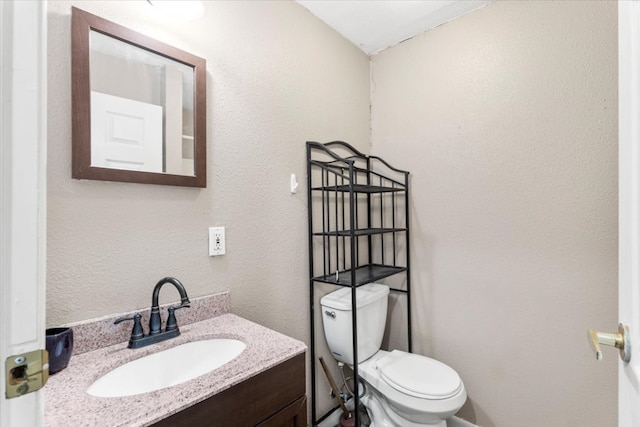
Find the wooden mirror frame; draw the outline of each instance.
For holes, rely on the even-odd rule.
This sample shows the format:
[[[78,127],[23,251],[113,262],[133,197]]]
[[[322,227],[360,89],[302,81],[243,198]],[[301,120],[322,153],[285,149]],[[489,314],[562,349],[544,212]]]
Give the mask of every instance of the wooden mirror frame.
[[[78,179],[86,179],[196,187],[206,187],[206,60],[183,51],[76,8],[72,6],[72,168],[72,177]],[[91,166],[90,51],[90,34],[92,30],[194,68],[194,175],[190,176],[151,172],[124,170]]]

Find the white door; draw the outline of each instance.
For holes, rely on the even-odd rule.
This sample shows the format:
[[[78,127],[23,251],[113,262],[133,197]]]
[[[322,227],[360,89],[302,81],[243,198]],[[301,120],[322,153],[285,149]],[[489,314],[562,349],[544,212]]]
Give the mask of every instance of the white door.
[[[163,173],[163,128],[162,107],[160,106],[128,99],[98,92],[92,90],[91,95],[91,165],[98,167]]]
[[[30,427],[43,425],[44,416],[43,393],[39,391],[10,399],[6,398],[5,360],[10,356],[44,348],[45,322],[46,156],[46,4],[41,1],[1,0],[0,5],[0,362],[2,366],[0,370],[0,427]]]
[[[619,169],[619,322],[629,327],[629,343],[631,356],[629,364],[619,360],[619,427],[640,427],[640,1],[619,1]]]

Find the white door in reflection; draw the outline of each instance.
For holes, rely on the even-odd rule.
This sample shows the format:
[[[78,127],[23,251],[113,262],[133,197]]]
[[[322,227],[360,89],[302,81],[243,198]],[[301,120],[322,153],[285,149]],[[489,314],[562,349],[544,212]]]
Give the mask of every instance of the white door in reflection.
[[[91,91],[91,165],[96,167],[153,172],[163,172],[163,112],[160,106],[93,91]]]

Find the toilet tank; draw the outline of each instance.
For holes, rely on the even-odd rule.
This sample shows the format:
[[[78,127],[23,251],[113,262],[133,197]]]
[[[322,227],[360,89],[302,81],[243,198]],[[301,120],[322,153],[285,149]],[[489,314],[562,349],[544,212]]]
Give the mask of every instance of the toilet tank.
[[[357,318],[358,364],[370,357],[380,349],[386,323],[389,287],[385,285],[371,283],[356,288]],[[352,288],[343,288],[321,297],[322,316],[325,335],[326,340],[334,358],[349,365],[353,365],[352,318]]]

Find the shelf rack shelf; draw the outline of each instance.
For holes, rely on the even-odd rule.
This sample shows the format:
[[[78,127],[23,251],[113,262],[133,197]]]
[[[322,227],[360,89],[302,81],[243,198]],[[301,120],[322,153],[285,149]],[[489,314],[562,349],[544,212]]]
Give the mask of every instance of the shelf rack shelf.
[[[403,275],[403,286],[391,287],[391,291],[406,295],[407,324],[407,348],[411,352],[411,309],[409,241],[409,172],[395,168],[379,157],[364,155],[346,142],[334,141],[329,143],[307,142],[307,182],[309,229],[310,304],[311,400],[312,426],[318,425],[331,411],[318,418],[317,403],[316,360],[317,356],[316,329],[315,313],[316,299],[316,285],[325,284],[352,288],[352,328],[357,332],[356,289],[360,286],[397,275]],[[357,335],[353,333],[354,377],[358,379]],[[359,381],[354,381],[355,404],[359,403]],[[358,414],[355,410],[356,425],[359,425]]]
[[[332,274],[314,277],[312,281],[328,283],[337,285],[350,286],[354,285],[357,286],[364,284],[371,283],[401,272],[406,271],[405,267],[390,266],[373,264],[374,265],[364,265],[351,270],[346,271],[336,272],[338,274]],[[353,281],[352,272],[355,273],[355,281]]]

